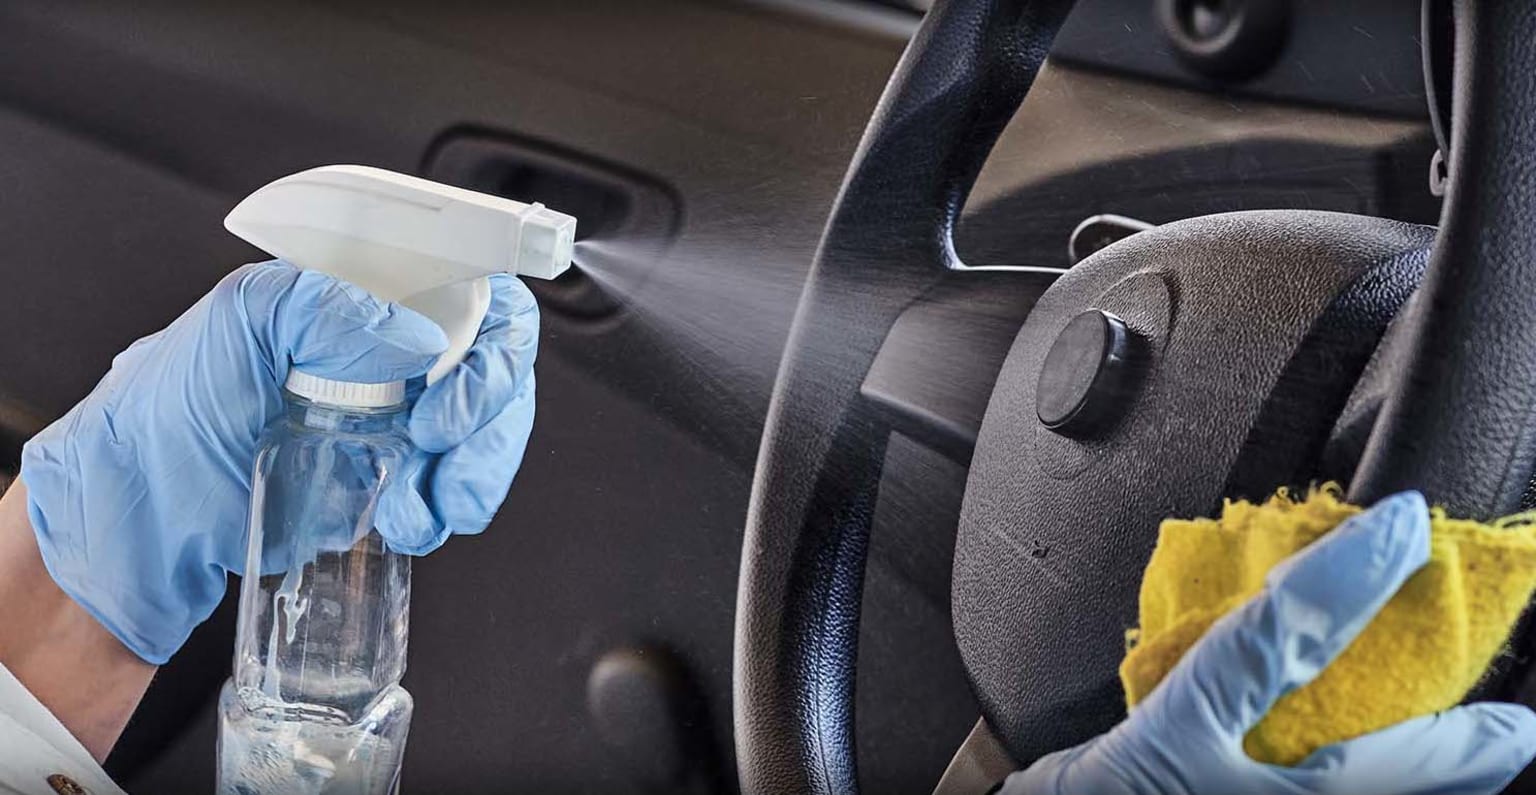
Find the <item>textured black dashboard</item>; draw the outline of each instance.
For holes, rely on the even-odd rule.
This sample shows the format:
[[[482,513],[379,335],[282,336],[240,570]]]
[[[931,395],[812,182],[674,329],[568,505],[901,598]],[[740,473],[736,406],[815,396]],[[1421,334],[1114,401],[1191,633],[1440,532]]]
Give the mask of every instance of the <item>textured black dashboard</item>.
[[[1156,13],[1154,0],[1081,0],[1052,50],[1058,62],[1154,79],[1195,89],[1219,91],[1240,97],[1307,103],[1355,112],[1422,118],[1425,107],[1419,40],[1419,3],[1414,0],[1284,0],[1290,14],[1282,45],[1271,66],[1249,79],[1226,81],[1205,76],[1180,60]],[[1209,6],[1241,6],[1245,3],[1213,3]]]

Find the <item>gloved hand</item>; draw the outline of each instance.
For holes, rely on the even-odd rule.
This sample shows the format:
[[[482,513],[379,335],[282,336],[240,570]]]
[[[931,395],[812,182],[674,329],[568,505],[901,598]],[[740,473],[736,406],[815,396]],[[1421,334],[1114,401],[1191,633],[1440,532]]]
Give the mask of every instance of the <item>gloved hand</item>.
[[[319,273],[272,261],[238,269],[168,327],[129,346],[89,396],[24,446],[21,477],[28,491],[29,513],[45,563],[57,584],[140,657],[153,664],[164,663],[218,604],[226,590],[226,573],[243,569],[250,475],[259,434],[282,410],[281,386],[292,366],[331,379],[368,383],[421,377],[447,343],[442,331],[425,317]],[[420,449],[399,488],[385,490],[377,516],[378,528],[392,548],[416,555],[433,550],[451,534],[482,532],[506,495],[526,448],[532,422],[538,315],[533,295],[517,279],[493,276],[493,304],[464,363],[420,394],[409,418],[409,435]]]
[[[1429,561],[1429,518],[1424,499],[1415,492],[1387,498],[1271,571],[1263,592],[1215,625],[1140,706],[1112,731],[1083,745],[1042,758],[1025,771],[1011,775],[1000,792],[1010,795],[1259,795],[1311,794],[1366,795],[1467,795],[1499,792],[1536,754],[1536,714],[1522,705],[1477,703],[1409,721],[1369,735],[1318,750],[1299,765],[1288,768],[1256,763],[1243,752],[1243,737],[1282,695],[1308,682],[1349,645],[1412,573]]]

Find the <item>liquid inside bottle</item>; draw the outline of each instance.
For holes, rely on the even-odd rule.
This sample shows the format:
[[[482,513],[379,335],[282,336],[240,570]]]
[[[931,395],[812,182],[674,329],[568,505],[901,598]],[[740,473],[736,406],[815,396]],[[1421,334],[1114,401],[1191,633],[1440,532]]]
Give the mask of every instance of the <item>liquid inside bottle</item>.
[[[367,409],[327,405],[287,393],[286,413],[267,429],[258,450],[253,478],[246,574],[242,582],[233,675],[221,693],[218,792],[222,795],[382,795],[395,792],[412,709],[411,697],[399,684],[405,670],[410,582],[409,557],[389,551],[374,526],[375,509],[386,486],[400,472],[412,449],[404,430],[405,404]]]

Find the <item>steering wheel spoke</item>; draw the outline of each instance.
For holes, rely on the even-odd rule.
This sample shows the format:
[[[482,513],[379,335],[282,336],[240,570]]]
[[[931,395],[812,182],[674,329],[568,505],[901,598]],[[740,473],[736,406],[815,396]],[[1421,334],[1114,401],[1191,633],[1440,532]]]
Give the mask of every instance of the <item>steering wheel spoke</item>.
[[[979,719],[957,751],[934,790],[932,795],[987,795],[1005,778],[1019,766],[983,719]]]
[[[1018,331],[1036,300],[1062,272],[1052,269],[1039,269],[957,271],[916,301],[897,318],[862,383],[860,392],[890,427],[964,465],[969,464],[996,376]]]

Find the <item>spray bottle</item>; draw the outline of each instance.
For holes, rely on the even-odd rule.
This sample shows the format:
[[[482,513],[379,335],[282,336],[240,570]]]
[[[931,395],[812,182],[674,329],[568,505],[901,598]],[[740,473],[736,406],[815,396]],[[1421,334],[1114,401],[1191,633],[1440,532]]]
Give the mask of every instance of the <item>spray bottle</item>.
[[[372,524],[377,499],[413,452],[405,428],[406,383],[362,384],[325,379],[294,369],[285,383],[286,412],[268,427],[258,448],[252,483],[246,574],[242,582],[233,674],[220,696],[219,793],[233,795],[280,793],[382,795],[396,791],[413,701],[400,684],[405,668],[410,580],[410,558],[390,550]],[[276,180],[247,197],[226,218],[232,233],[300,268],[322,271],[424,314],[443,328],[450,346],[426,374],[431,383],[459,364],[473,342],[491,298],[487,275],[500,272],[552,279],[570,266],[576,219],[554,211],[373,168],[330,165]]]

